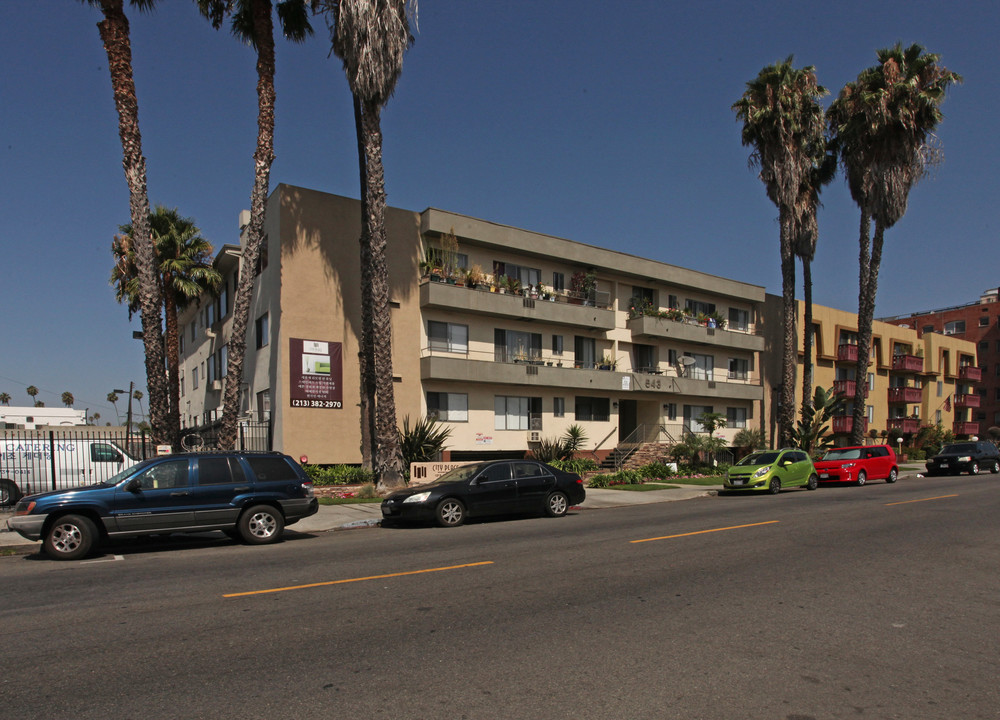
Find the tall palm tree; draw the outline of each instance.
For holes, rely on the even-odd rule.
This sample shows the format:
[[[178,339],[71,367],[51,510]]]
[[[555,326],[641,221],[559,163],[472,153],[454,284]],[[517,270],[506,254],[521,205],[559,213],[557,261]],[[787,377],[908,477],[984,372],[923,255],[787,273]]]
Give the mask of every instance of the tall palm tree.
[[[270,168],[274,158],[275,56],[271,0],[197,0],[198,8],[217,30],[227,15],[232,17],[231,30],[236,37],[252,46],[257,54],[258,136],[254,156],[255,174],[251,197],[251,211],[235,295],[227,364],[227,380],[223,401],[223,414],[218,441],[221,448],[234,448],[237,437],[237,419],[239,412],[247,330],[256,268],[264,238],[264,227]],[[294,41],[301,41],[312,32],[305,0],[278,0],[276,9],[283,36]]]
[[[812,65],[798,70],[792,66],[793,57],[789,56],[785,61],[764,67],[755,79],[748,82],[744,94],[732,107],[743,124],[742,144],[753,148],[750,158],[751,166],[757,167],[768,197],[778,208],[784,332],[778,415],[779,446],[786,445],[793,431],[796,351],[795,246],[801,193],[814,167],[814,151],[817,136],[822,137],[824,130],[823,111],[818,99],[828,92],[819,85]]]
[[[31,397],[33,402],[35,406],[39,406],[36,398],[39,393],[39,389],[35,386],[31,385],[26,388],[26,393]]]
[[[154,439],[164,438],[165,424],[168,413],[168,399],[160,309],[162,301],[157,274],[157,263],[148,221],[149,212],[145,160],[143,156],[138,116],[138,105],[133,77],[129,25],[124,9],[124,0],[81,0],[101,10],[104,19],[97,25],[108,57],[110,75],[119,122],[119,133],[123,151],[123,166],[130,196],[130,215],[135,237],[135,261],[138,279],[138,295],[143,337],[147,383],[150,393],[151,428]],[[152,9],[157,0],[129,0],[131,6],[143,11]]]
[[[334,53],[341,59],[356,106],[360,108],[360,132],[363,138],[364,156],[361,172],[364,184],[361,247],[362,281],[362,345],[364,372],[373,372],[375,391],[375,430],[373,468],[379,491],[386,492],[403,484],[402,457],[399,443],[392,376],[391,321],[388,303],[388,277],[386,258],[384,168],[382,162],[381,112],[391,96],[401,73],[404,53],[413,40],[409,26],[407,0],[313,0],[313,8],[326,13]],[[365,312],[370,312],[370,334],[368,322]]]
[[[9,406],[11,400],[11,396],[6,392],[2,392],[0,395],[0,404],[4,405]]]
[[[115,410],[118,421],[120,424],[120,414],[118,410],[116,404],[119,398],[119,396],[114,392],[112,392],[107,394],[107,401],[111,403]]]
[[[222,282],[222,277],[212,264],[213,246],[200,235],[200,231],[191,218],[182,217],[177,209],[169,209],[158,205],[149,218],[158,264],[165,329],[169,401],[166,436],[176,448],[180,435],[179,387],[179,362],[180,342],[178,316],[190,303],[204,293],[216,294]],[[138,281],[135,271],[133,225],[126,224],[119,227],[121,233],[112,240],[112,251],[117,259],[109,281],[116,289],[116,299],[120,302],[127,301],[130,315],[138,309],[137,289]]]
[[[72,393],[67,391],[62,393],[61,398],[62,403],[68,408],[72,408],[75,399]]]
[[[828,111],[828,122],[836,143],[852,196],[861,211],[859,266],[858,355],[852,431],[852,443],[863,443],[865,411],[865,389],[870,355],[872,326],[885,230],[892,227],[906,212],[909,190],[923,175],[929,165],[941,161],[940,152],[932,143],[934,131],[943,119],[940,107],[949,85],[963,81],[961,77],[938,64],[939,55],[924,52],[923,46],[914,44],[905,49],[899,44],[876,52],[879,64],[862,71],[855,82],[846,84]],[[874,234],[869,241],[872,219],[875,225]]]
[[[98,412],[94,412],[91,417],[92,424],[97,425],[102,415]]]

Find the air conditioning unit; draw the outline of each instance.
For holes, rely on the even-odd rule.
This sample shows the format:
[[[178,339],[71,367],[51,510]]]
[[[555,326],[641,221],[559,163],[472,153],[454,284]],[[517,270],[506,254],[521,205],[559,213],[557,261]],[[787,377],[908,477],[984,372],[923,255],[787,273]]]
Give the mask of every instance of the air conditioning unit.
[[[536,443],[541,442],[541,432],[536,430],[528,431],[528,442],[532,442]]]
[[[216,391],[222,391],[222,380],[217,379],[212,381],[210,385],[211,390]]]

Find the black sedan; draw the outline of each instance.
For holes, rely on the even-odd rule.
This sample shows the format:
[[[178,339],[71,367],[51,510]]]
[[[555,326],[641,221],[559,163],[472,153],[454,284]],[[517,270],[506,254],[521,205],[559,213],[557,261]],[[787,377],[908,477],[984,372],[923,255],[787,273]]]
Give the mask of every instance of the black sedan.
[[[582,503],[585,498],[585,490],[580,475],[559,470],[544,463],[531,460],[505,460],[477,463],[455,468],[435,481],[396,492],[387,497],[381,504],[383,518],[390,520],[433,520],[442,527],[454,527],[462,524],[467,517],[542,511],[551,518],[565,515],[570,507]]]
[[[939,453],[926,461],[926,475],[969,473],[973,475],[977,475],[982,468],[994,473],[1000,472],[1000,451],[992,442],[984,441],[966,441],[945,445]]]

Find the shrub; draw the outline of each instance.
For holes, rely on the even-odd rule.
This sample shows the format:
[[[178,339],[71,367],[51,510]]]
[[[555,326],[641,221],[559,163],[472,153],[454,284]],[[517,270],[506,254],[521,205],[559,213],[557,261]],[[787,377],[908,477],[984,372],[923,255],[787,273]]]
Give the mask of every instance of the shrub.
[[[355,496],[355,497],[363,499],[372,499],[378,497],[375,485],[371,483],[366,483],[361,486]]]
[[[606,488],[610,487],[612,478],[614,476],[607,474],[600,474],[591,477],[588,481],[588,486],[592,488]]]
[[[671,468],[665,464],[657,461],[643,466],[637,469],[641,476],[645,478],[658,478],[662,479],[670,477],[674,474]]]
[[[372,483],[374,478],[372,471],[357,466],[345,465],[320,466],[316,465],[306,465],[302,467],[313,481],[315,485],[324,486]]]
[[[569,472],[573,472],[579,474],[599,469],[599,465],[595,460],[588,458],[577,458],[568,460],[552,460],[549,464],[558,469]]]

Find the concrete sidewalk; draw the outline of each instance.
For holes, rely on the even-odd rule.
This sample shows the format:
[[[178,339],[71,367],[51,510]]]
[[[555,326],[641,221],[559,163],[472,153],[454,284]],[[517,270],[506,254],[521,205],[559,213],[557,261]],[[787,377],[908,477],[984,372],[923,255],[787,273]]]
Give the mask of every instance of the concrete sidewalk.
[[[382,517],[379,503],[359,503],[361,504],[320,505],[317,513],[290,526],[291,531],[305,534],[342,530],[347,530],[378,526]],[[585,502],[576,509],[585,511],[589,510],[682,500],[713,495],[719,490],[713,487],[691,486],[681,486],[676,489],[641,492],[588,488]],[[25,539],[15,532],[7,530],[6,521],[12,513],[4,510],[0,515],[0,551],[8,551],[14,554],[28,554],[41,550],[41,543]]]

